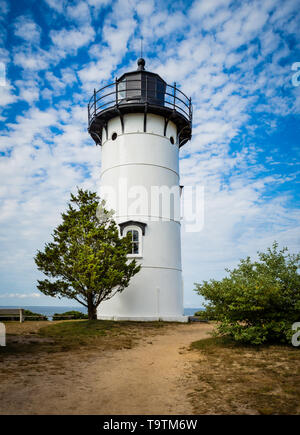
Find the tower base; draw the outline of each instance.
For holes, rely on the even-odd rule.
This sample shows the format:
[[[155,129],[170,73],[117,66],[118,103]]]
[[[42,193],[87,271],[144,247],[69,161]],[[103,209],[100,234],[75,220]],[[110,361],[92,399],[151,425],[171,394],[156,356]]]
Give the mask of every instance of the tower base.
[[[101,316],[97,316],[98,320],[106,320],[121,321],[125,321],[146,322],[162,321],[167,322],[173,322],[188,323],[190,317],[186,316],[163,316],[157,317],[159,316],[149,317],[136,317],[114,316],[107,316],[99,315]]]

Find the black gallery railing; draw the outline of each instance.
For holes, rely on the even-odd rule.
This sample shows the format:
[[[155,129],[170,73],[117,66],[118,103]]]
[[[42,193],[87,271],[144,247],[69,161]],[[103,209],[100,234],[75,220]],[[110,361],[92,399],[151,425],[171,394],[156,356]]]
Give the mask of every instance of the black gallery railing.
[[[189,98],[181,91],[176,86],[176,82],[173,86],[167,84],[160,79],[146,76],[141,79],[131,79],[127,78],[121,81],[116,81],[94,92],[88,104],[88,123],[89,127],[94,119],[102,112],[115,106],[134,104],[143,104],[147,103],[150,105],[165,107],[175,110],[185,117],[192,124],[192,107],[191,98]]]

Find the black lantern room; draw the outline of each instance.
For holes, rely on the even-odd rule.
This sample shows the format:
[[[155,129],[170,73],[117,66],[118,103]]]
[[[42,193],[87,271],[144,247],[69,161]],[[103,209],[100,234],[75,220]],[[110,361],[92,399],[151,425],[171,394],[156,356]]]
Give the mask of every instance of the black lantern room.
[[[145,60],[141,58],[137,61],[138,69],[124,74],[113,83],[106,86],[97,91],[95,89],[88,105],[88,131],[96,143],[101,145],[102,141],[103,127],[107,136],[107,122],[115,116],[120,116],[121,124],[124,132],[124,123],[123,116],[127,113],[144,113],[144,131],[147,132],[147,114],[151,113],[163,116],[165,120],[164,135],[169,121],[173,122],[177,125],[179,146],[183,145],[191,138],[192,126],[192,107],[191,100],[177,88],[176,83],[172,86],[167,84],[159,75],[145,70]]]

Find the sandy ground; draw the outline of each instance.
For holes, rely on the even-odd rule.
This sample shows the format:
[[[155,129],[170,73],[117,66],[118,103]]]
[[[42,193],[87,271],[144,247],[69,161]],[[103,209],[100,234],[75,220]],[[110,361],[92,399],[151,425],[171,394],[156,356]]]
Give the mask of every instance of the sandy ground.
[[[20,374],[1,381],[0,388],[0,414],[148,414],[192,414],[193,412],[189,397],[194,388],[195,382],[193,366],[199,358],[198,352],[188,351],[191,342],[208,337],[213,326],[203,323],[194,323],[190,324],[176,324],[160,335],[145,337],[133,349],[126,349],[94,353],[87,355],[72,353],[47,355]],[[16,373],[20,371],[21,360]]]

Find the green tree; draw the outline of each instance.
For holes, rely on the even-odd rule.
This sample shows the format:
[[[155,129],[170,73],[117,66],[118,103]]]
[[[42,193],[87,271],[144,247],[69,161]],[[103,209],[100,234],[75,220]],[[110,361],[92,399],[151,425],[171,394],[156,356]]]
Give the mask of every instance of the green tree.
[[[39,269],[50,279],[39,280],[37,288],[44,294],[55,297],[66,297],[74,300],[87,307],[89,319],[96,319],[96,310],[100,303],[111,298],[118,292],[122,292],[129,284],[130,280],[140,269],[135,260],[129,261],[127,257],[131,244],[128,237],[120,238],[116,224],[112,217],[112,212],[105,209],[105,201],[100,202],[96,193],[79,189],[76,196],[72,194],[66,213],[62,213],[62,222],[54,231],[52,235],[53,241],[46,244],[43,252],[39,251],[34,259]]]
[[[207,301],[206,312],[218,320],[217,331],[220,335],[228,335],[237,341],[259,344],[266,342],[289,342],[293,333],[291,327],[293,323],[300,320],[300,276],[298,272],[300,264],[300,254],[292,255],[287,253],[288,249],[278,250],[278,243],[274,241],[272,248],[268,248],[265,253],[258,252],[258,261],[251,261],[250,257],[240,261],[239,265],[233,270],[225,269],[230,275],[220,281],[213,280],[205,281],[201,284],[196,284],[195,291]]]

